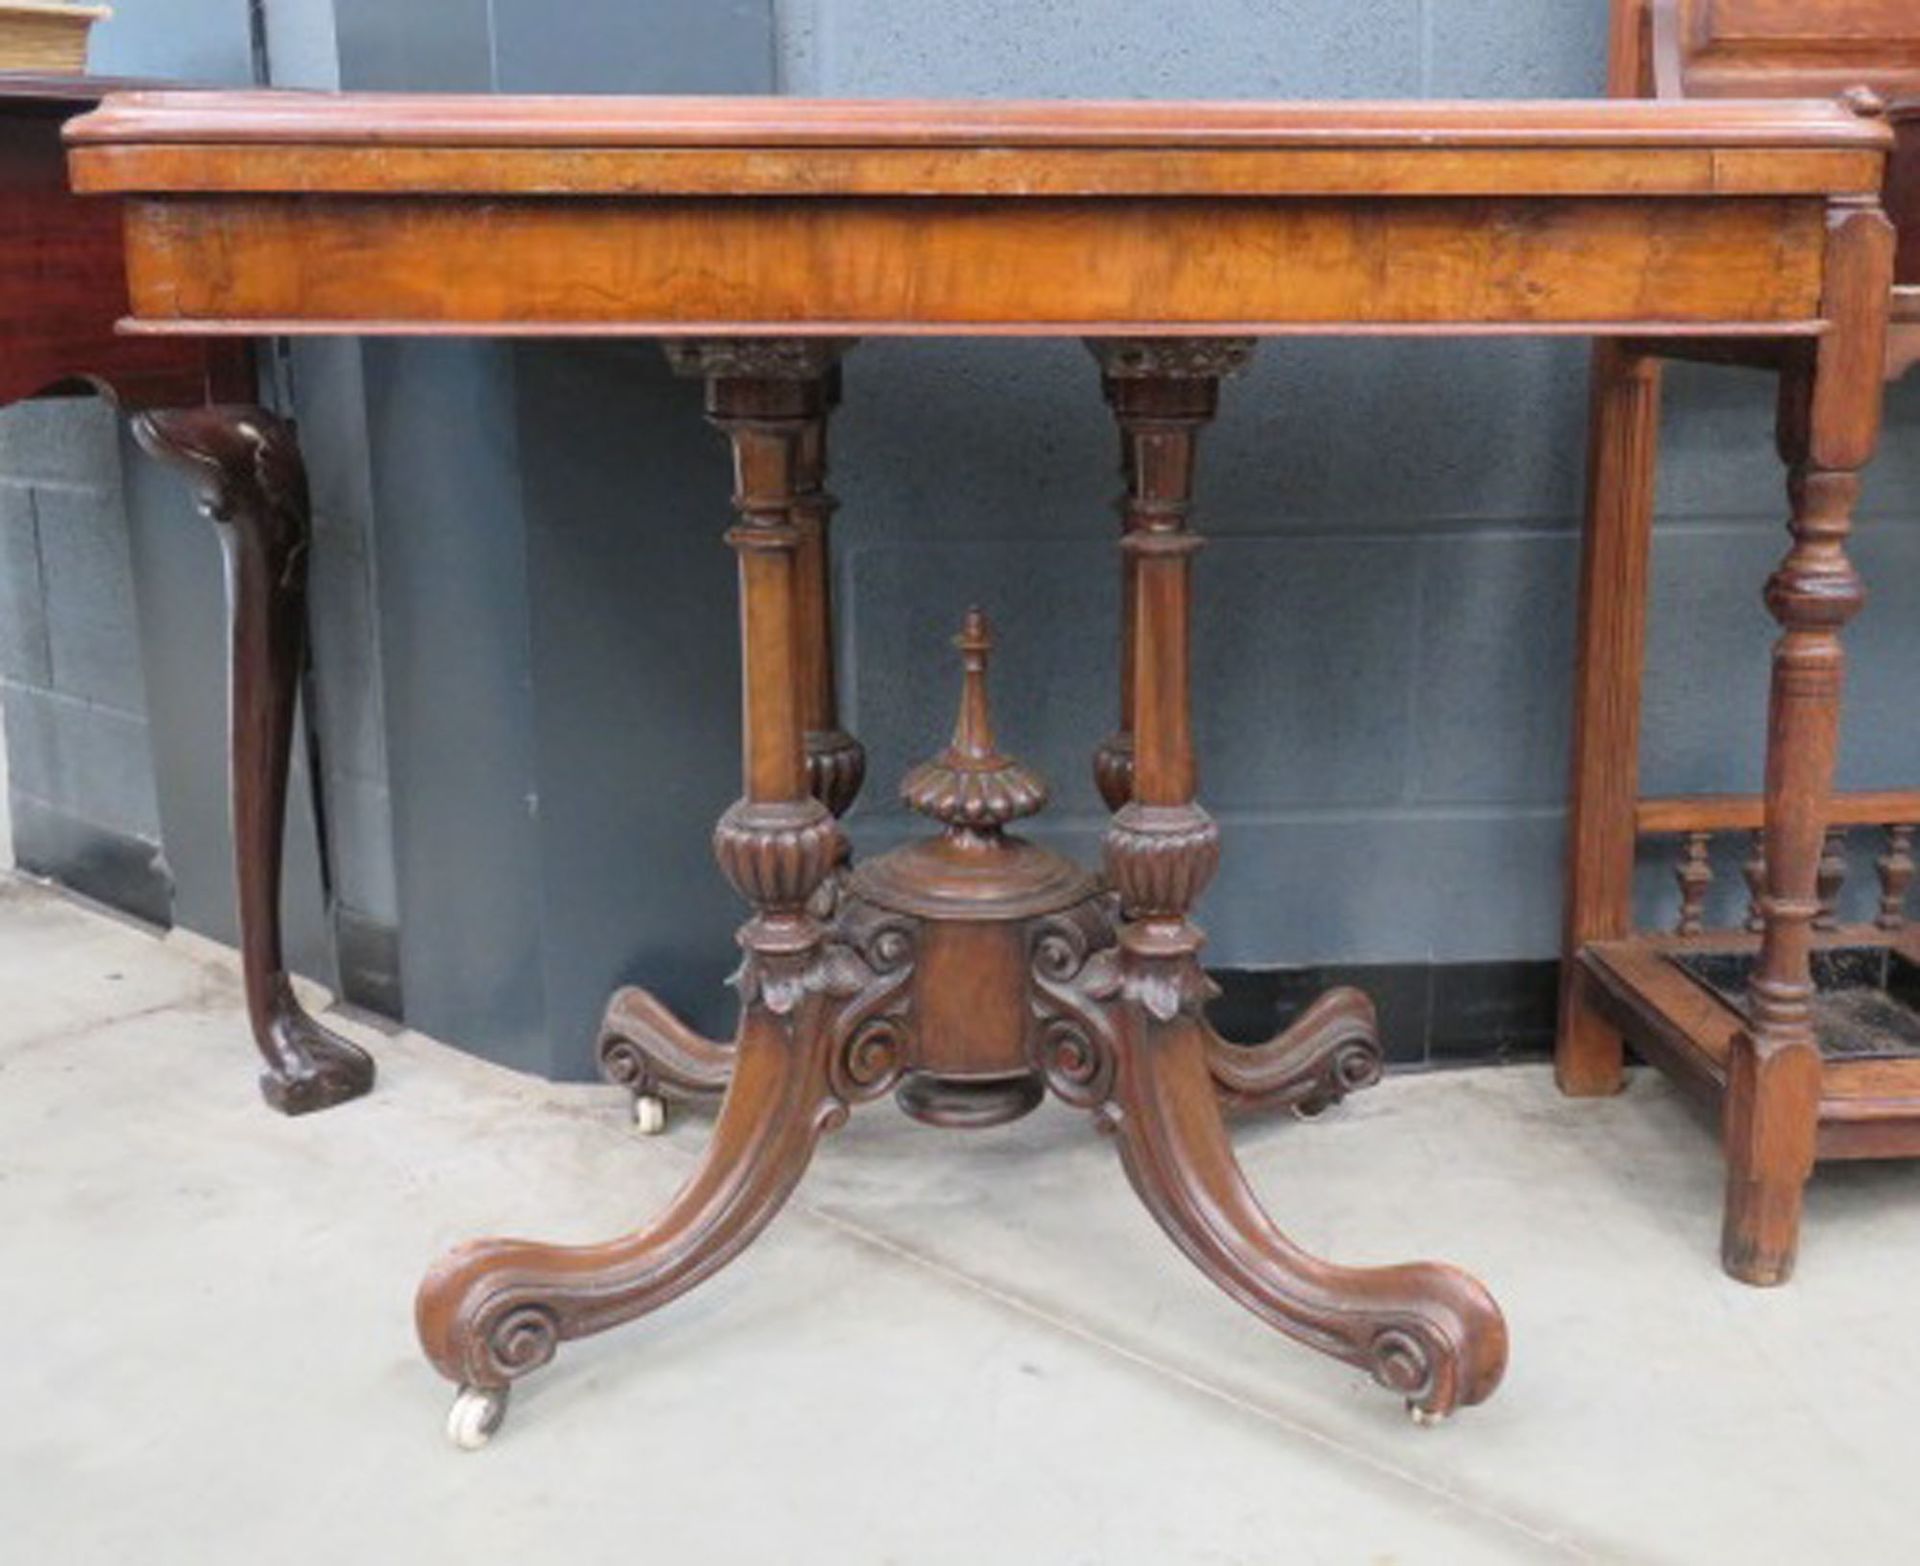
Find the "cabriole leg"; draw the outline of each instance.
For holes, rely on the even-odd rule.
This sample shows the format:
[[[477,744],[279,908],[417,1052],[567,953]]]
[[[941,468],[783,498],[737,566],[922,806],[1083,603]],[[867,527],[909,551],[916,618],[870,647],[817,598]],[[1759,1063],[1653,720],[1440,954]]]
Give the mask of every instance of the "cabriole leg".
[[[760,355],[757,367],[809,386],[795,449],[794,506],[798,683],[810,790],[836,817],[844,816],[858,795],[865,773],[865,749],[840,726],[834,663],[830,526],[837,502],[826,487],[829,421],[842,393],[838,358],[848,344],[756,344],[687,342],[669,345],[669,359],[682,374],[705,378],[710,367],[729,359],[738,365],[749,348]],[[668,1099],[711,1099],[725,1091],[732,1060],[732,1043],[699,1034],[644,988],[628,986],[613,994],[601,1024],[597,1053],[603,1078],[632,1092],[636,1126],[646,1135],[665,1130]],[[826,888],[817,912],[831,914],[832,891]]]
[[[1132,797],[1113,817],[1104,855],[1123,918],[1117,947],[1100,948],[1068,972],[1035,970],[1042,1014],[1040,1063],[1060,1096],[1094,1111],[1117,1139],[1130,1182],[1171,1238],[1213,1282],[1278,1329],[1313,1347],[1364,1367],[1422,1417],[1436,1418],[1490,1395],[1503,1372],[1506,1354],[1505,1322],[1486,1291],[1466,1274],[1435,1264],[1360,1270],[1333,1267],[1298,1250],[1273,1224],[1245,1182],[1227,1136],[1216,1041],[1201,1014],[1211,988],[1198,960],[1204,937],[1189,913],[1218,866],[1218,828],[1197,802],[1189,703],[1191,563],[1200,541],[1186,528],[1197,433],[1215,410],[1220,379],[1246,362],[1251,346],[1242,341],[1096,342],[1112,401],[1131,449],[1128,465],[1134,526],[1122,542],[1135,555]]]
[[[374,1063],[363,1050],[317,1023],[297,1001],[284,963],[280,916],[286,803],[298,690],[306,656],[306,593],[310,524],[307,477],[292,428],[266,410],[250,405],[149,412],[133,421],[136,438],[148,453],[185,471],[195,483],[201,509],[218,527],[226,562],[229,609],[229,747],[240,942],[250,1027],[266,1067],[259,1082],[267,1103],[288,1116],[316,1111],[364,1095],[374,1083]]]
[[[1792,547],[1766,587],[1766,603],[1783,630],[1774,647],[1767,745],[1761,947],[1750,994],[1750,1026],[1734,1038],[1722,1128],[1729,1173],[1721,1253],[1726,1271],[1749,1284],[1778,1284],[1790,1277],[1796,1253],[1803,1187],[1815,1161],[1822,1063],[1813,1021],[1810,957],[1844,683],[1843,628],[1864,603],[1863,587],[1845,552],[1864,467],[1877,445],[1881,417],[1886,307],[1892,276],[1892,231],[1876,205],[1834,207],[1828,224],[1827,334],[1788,365],[1781,383],[1779,444],[1789,471]]]
[[[570,1247],[500,1239],[481,1242],[450,1253],[423,1281],[415,1307],[422,1348],[438,1370],[460,1387],[448,1431],[459,1446],[480,1446],[497,1428],[512,1381],[548,1363],[562,1341],[592,1335],[650,1312],[697,1285],[737,1256],[777,1213],[804,1173],[818,1139],[845,1111],[832,1092],[829,1067],[831,1038],[822,1003],[813,999],[777,1012],[764,995],[743,1009],[732,1077],[703,1164],[652,1225],[607,1245]],[[779,949],[767,956],[790,972],[811,962],[818,951],[763,931]]]

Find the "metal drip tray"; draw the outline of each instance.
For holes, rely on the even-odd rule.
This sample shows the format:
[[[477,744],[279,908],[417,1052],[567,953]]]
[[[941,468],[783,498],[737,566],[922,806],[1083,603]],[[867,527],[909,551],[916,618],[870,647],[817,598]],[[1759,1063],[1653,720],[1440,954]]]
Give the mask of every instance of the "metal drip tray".
[[[1881,945],[1825,947],[1813,952],[1812,967],[1816,989],[1814,1021],[1824,1057],[1837,1060],[1920,1059],[1920,966],[1899,952]],[[1668,952],[1667,959],[1742,1016],[1748,1016],[1747,987],[1757,961],[1757,950]]]

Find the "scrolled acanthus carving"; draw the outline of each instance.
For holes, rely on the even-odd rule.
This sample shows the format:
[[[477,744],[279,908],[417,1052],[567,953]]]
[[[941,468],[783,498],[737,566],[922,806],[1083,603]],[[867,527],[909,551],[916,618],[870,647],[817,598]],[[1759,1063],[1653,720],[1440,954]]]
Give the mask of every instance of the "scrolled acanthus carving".
[[[817,380],[827,376],[857,340],[850,338],[810,337],[773,338],[669,339],[661,344],[671,369],[678,375],[694,378],[725,378],[769,380]]]
[[[648,1055],[634,1039],[618,1036],[609,1036],[601,1040],[596,1050],[601,1077],[611,1085],[637,1092],[648,1090],[653,1078],[653,1070]]]
[[[1084,340],[1106,376],[1116,379],[1184,379],[1217,380],[1237,374],[1251,362],[1257,343],[1251,338],[1214,337],[1092,338]]]
[[[818,965],[820,989],[839,1003],[830,1024],[832,1041],[828,1056],[831,1124],[838,1124],[855,1105],[876,1099],[891,1090],[905,1069],[913,1045],[908,993],[918,949],[915,922],[847,897]]]
[[[1424,1321],[1402,1326],[1383,1326],[1367,1346],[1367,1369],[1382,1387],[1399,1393],[1410,1403],[1421,1403],[1432,1389],[1436,1368],[1446,1357],[1444,1346],[1432,1341],[1432,1332]]]
[[[1134,926],[1123,939],[1120,972],[1121,994],[1159,1021],[1166,1022],[1183,1013],[1199,1016],[1207,1003],[1218,996],[1219,990],[1197,959],[1197,943],[1169,953],[1139,950],[1140,927]]]
[[[1110,1129],[1117,1111],[1112,1102],[1119,1072],[1119,1046],[1113,1002],[1122,992],[1122,973],[1114,942],[1113,899],[1103,896],[1034,922],[1028,933],[1035,1019],[1031,1045],[1034,1064],[1057,1096],[1070,1105],[1095,1112],[1103,1129]]]
[[[470,1340],[478,1347],[483,1365],[466,1367],[469,1379],[484,1385],[504,1385],[552,1361],[562,1337],[559,1316],[550,1305],[529,1301],[516,1289],[506,1289],[480,1305],[478,1329]]]

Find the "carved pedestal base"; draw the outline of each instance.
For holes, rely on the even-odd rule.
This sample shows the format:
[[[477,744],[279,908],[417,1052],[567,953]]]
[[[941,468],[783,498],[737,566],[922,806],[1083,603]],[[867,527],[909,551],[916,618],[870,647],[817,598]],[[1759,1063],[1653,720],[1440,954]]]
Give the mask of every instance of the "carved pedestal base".
[[[1011,964],[983,963],[977,989],[951,989],[927,963],[956,927],[877,906],[854,892],[804,951],[781,951],[791,1007],[772,1010],[750,926],[748,995],[715,1134],[700,1168],[653,1226],[607,1246],[574,1248],[494,1240],[454,1253],[422,1285],[418,1310],[422,1340],[435,1365],[467,1391],[453,1418],[456,1438],[477,1445],[500,1420],[509,1383],[548,1361],[559,1344],[643,1315],[699,1282],[742,1251],[798,1184],[820,1135],[842,1123],[852,1105],[892,1092],[907,1113],[942,1124],[995,1123],[1034,1108],[1042,1082],[1115,1136],[1129,1181],[1177,1246],[1226,1292],[1290,1337],[1363,1368],[1423,1417],[1437,1418],[1489,1396],[1504,1369],[1506,1336],[1499,1309],[1470,1276],[1437,1264],[1349,1270],[1320,1261],[1295,1248],[1266,1214],[1238,1167],[1225,1126],[1227,1107],[1324,1104],[1379,1074],[1368,1003],[1353,991],[1335,991],[1272,1045],[1250,1050],[1222,1043],[1197,1012],[1208,986],[1191,954],[1157,949],[1153,932],[1112,925],[1112,901],[1102,893],[1043,915],[978,924],[986,942],[1002,936]],[[949,1028],[978,1014],[975,997],[1003,992],[1013,978],[1024,1018],[1003,1061],[976,1072],[952,1056]],[[634,1056],[649,1081],[673,1086],[716,1067],[683,1033],[667,1050]],[[628,991],[625,1017],[655,1028],[653,1003]]]
[[[1208,1067],[1224,1108],[1237,1115],[1286,1110],[1307,1119],[1339,1103],[1350,1093],[1376,1085],[1384,1074],[1384,1055],[1374,1003],[1364,992],[1345,986],[1323,994],[1286,1028],[1258,1046],[1229,1043],[1204,1024]],[[603,1079],[633,1094],[637,1120],[648,1130],[663,1129],[666,1101],[716,1102],[728,1087],[734,1058],[733,1044],[699,1034],[644,988],[628,985],[611,997],[599,1034],[597,1055]],[[1037,1082],[1006,1090],[1004,1105],[991,1102],[1003,1096],[977,1088],[958,1090],[918,1076],[901,1085],[901,1103],[914,1118],[948,1127],[977,1127],[1016,1118],[1039,1103],[1043,1090]]]
[[[735,806],[718,834],[722,863],[763,909],[742,931],[741,1024],[731,1049],[694,1036],[641,991],[617,996],[601,1055],[618,1079],[646,1090],[726,1090],[704,1162],[653,1226],[602,1247],[490,1241],[453,1253],[424,1281],[417,1304],[420,1336],[431,1361],[462,1389],[448,1427],[459,1445],[480,1445],[501,1422],[510,1383],[549,1360],[560,1344],[650,1312],[739,1255],[797,1186],[820,1136],[844,1122],[852,1106],[890,1092],[908,1115],[943,1126],[992,1125],[1030,1112],[1050,1089],[1115,1136],[1128,1179],[1175,1244],[1227,1293],[1290,1337],[1363,1368],[1423,1418],[1439,1418],[1491,1394],[1506,1364],[1506,1326],[1488,1293],[1468,1275],[1435,1263],[1353,1270],[1323,1262],[1294,1247],[1266,1214],[1241,1173],[1226,1132],[1225,1110],[1273,1104],[1315,1110],[1380,1075],[1372,1006],[1357,991],[1333,991],[1268,1046],[1241,1050],[1220,1041],[1200,1012],[1212,988],[1198,962],[1199,932],[1183,916],[1118,918],[1123,906],[1151,908],[1150,887],[1178,900],[1201,881],[1215,851],[1211,824],[1199,810],[1129,807],[1117,817],[1107,859],[1119,896],[1078,865],[1003,830],[1044,803],[1045,785],[995,748],[985,702],[986,625],[976,614],[959,640],[969,671],[961,719],[947,752],[907,776],[903,796],[947,829],[853,870],[829,874],[838,833],[820,801]]]

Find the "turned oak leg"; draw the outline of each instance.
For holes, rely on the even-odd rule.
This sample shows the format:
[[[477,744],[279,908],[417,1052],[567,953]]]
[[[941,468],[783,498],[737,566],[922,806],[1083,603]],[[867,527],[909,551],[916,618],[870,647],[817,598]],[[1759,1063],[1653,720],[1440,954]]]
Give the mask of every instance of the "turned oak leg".
[[[1822,1062],[1812,1015],[1811,949],[1844,683],[1842,629],[1864,603],[1863,587],[1845,552],[1864,467],[1873,454],[1879,434],[1893,237],[1877,205],[1841,205],[1828,218],[1827,333],[1788,364],[1781,381],[1779,444],[1789,471],[1791,548],[1766,588],[1766,603],[1783,630],[1774,647],[1767,745],[1761,947],[1749,997],[1749,1025],[1732,1042],[1723,1125],[1728,1176],[1721,1257],[1728,1273],[1751,1284],[1778,1284],[1790,1277],[1797,1247],[1802,1191],[1816,1156]]]
[[[134,420],[135,437],[151,455],[185,470],[196,483],[201,510],[217,524],[226,560],[230,622],[229,701],[231,788],[243,974],[251,1031],[267,1067],[259,1082],[268,1104],[290,1116],[322,1109],[368,1093],[374,1079],[374,1063],[364,1051],[317,1023],[296,1000],[283,958],[280,911],[286,802],[298,689],[306,654],[306,589],[310,525],[307,479],[293,430],[269,412],[249,405],[148,412]]]
[[[714,847],[721,869],[754,911],[742,929],[741,1012],[732,1068],[713,1142],[701,1167],[653,1226],[607,1245],[577,1248],[492,1240],[454,1253],[424,1280],[416,1309],[421,1342],[434,1365],[461,1386],[449,1430],[461,1445],[479,1445],[501,1420],[509,1382],[548,1361],[561,1341],[598,1332],[651,1310],[700,1282],[740,1252],[776,1213],[801,1176],[820,1133],[839,1122],[849,1104],[884,1090],[899,1068],[893,1033],[862,1034],[853,1025],[871,1014],[842,949],[829,966],[824,926],[811,907],[815,894],[845,856],[837,818],[809,788],[798,639],[803,449],[822,407],[822,359],[835,345],[749,342],[681,345],[675,355],[705,375],[708,415],[730,437],[735,463],[737,521],[727,535],[739,561],[744,717],[744,792],[715,828]]]
[[[1611,1094],[1622,1086],[1624,1050],[1621,1034],[1596,1007],[1578,958],[1587,942],[1624,938],[1632,933],[1640,720],[1659,415],[1659,363],[1612,339],[1599,341],[1592,358],[1587,512],[1583,541],[1558,1031],[1554,1057],[1560,1090],[1575,1097]]]
[[[1137,527],[1129,527],[1121,546],[1135,555],[1132,797],[1115,814],[1105,841],[1105,863],[1123,915],[1117,946],[1098,950],[1069,975],[1037,968],[1039,1062],[1059,1096],[1093,1110],[1116,1136],[1130,1181],[1170,1237],[1217,1285],[1272,1325],[1303,1343],[1366,1368],[1422,1417],[1437,1418],[1489,1396],[1504,1370],[1507,1332],[1498,1309],[1477,1281],[1434,1263],[1361,1270],[1338,1268],[1299,1251],[1275,1226],[1245,1183],[1226,1132],[1222,1097],[1235,1098],[1236,1084],[1220,1078],[1222,1050],[1200,1012],[1211,988],[1198,959],[1204,938],[1190,911],[1218,867],[1219,829],[1198,802],[1189,705],[1191,564],[1200,541],[1187,527],[1197,432],[1215,411],[1220,378],[1246,361],[1250,344],[1204,341],[1097,343],[1115,410],[1131,445],[1128,469]],[[1331,1032],[1359,1021],[1350,1002],[1334,997],[1320,1020]],[[1255,1072],[1252,1087],[1271,1088],[1278,1073]]]
[[[1110,810],[1120,812],[1134,796],[1138,683],[1141,557],[1195,544],[1184,530],[1199,430],[1213,417],[1221,377],[1234,372],[1250,358],[1251,344],[1213,339],[1190,342],[1095,339],[1089,346],[1102,367],[1102,392],[1118,423],[1123,490],[1116,507],[1121,519],[1120,723],[1095,754],[1094,779]],[[1322,996],[1286,1030],[1258,1046],[1232,1045],[1207,1028],[1207,1054],[1224,1103],[1237,1112],[1289,1108],[1309,1116],[1380,1080],[1385,1067],[1372,1000],[1355,989],[1339,989]]]
[[[793,524],[796,535],[796,661],[810,792],[838,817],[850,810],[866,774],[864,748],[840,725],[834,659],[830,526],[837,502],[826,487],[829,421],[842,393],[838,356],[845,344],[825,344],[819,352],[762,354],[758,368],[811,385],[809,412],[802,416],[795,452]],[[597,1053],[603,1078],[632,1092],[636,1123],[649,1134],[665,1128],[667,1098],[708,1099],[724,1092],[731,1068],[732,1043],[699,1034],[644,988],[629,985],[613,994],[601,1024]],[[724,358],[740,364],[743,346],[690,342],[671,345],[669,358],[679,373],[704,378]]]

